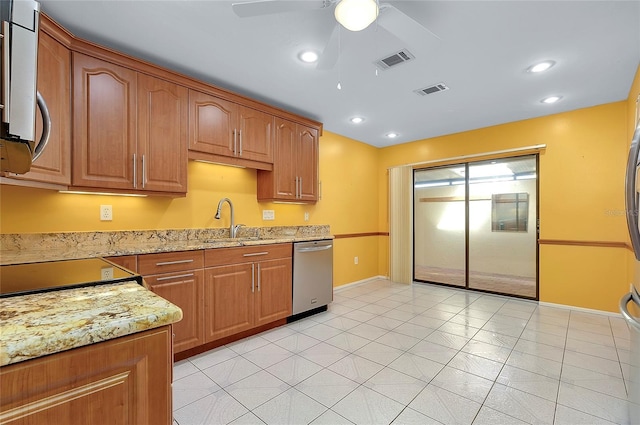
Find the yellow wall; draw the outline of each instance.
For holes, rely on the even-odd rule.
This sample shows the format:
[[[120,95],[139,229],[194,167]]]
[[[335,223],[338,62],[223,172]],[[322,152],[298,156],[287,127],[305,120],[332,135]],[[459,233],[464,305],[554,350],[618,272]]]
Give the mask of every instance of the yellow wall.
[[[622,186],[627,150],[632,130],[636,96],[640,91],[640,70],[632,85],[628,100],[549,116],[418,141],[388,148],[380,149],[328,132],[320,139],[320,179],[322,183],[322,199],[314,206],[261,203],[256,202],[256,171],[194,162],[189,163],[189,192],[185,198],[127,198],[110,196],[61,194],[46,190],[6,186],[0,186],[0,233],[28,233],[74,231],[225,227],[229,225],[226,207],[221,221],[212,219],[220,197],[230,197],[236,207],[236,222],[251,226],[329,224],[334,235],[388,231],[388,167],[405,164],[540,144],[548,145],[540,156],[540,211],[542,239],[621,242],[628,242],[624,212],[625,207]],[[618,298],[627,290],[632,260],[628,249],[545,245],[540,250],[540,300],[549,302],[612,311],[616,311]],[[388,275],[388,236],[368,236],[335,240],[334,285],[338,286],[380,275]],[[99,222],[97,213],[101,204],[113,204],[113,222]],[[275,209],[275,221],[262,221],[262,209]],[[310,212],[310,221],[304,222],[304,212]],[[354,256],[359,256],[359,265],[354,264]]]
[[[379,206],[380,210],[379,225],[387,230],[387,205],[386,171],[388,167],[412,163],[542,144],[548,145],[540,156],[540,201],[541,239],[620,242],[627,241],[624,213],[623,181],[627,146],[626,101],[589,108],[419,141],[382,149],[380,157],[379,182],[381,188]],[[616,266],[624,270],[626,250],[622,248],[598,248],[545,245],[540,251],[540,300],[548,302],[612,311],[616,311],[619,298],[627,289],[624,271],[612,273]],[[578,300],[573,294],[583,288],[589,288]]]
[[[185,198],[146,197],[141,198],[95,195],[62,194],[55,191],[4,185],[0,186],[0,232],[5,233],[25,233],[154,229],[224,227],[229,227],[228,206],[224,207],[221,220],[213,219],[219,198],[228,197],[234,202],[236,223],[243,223],[249,226],[271,226],[317,224],[330,224],[332,234],[377,232],[378,214],[378,189],[373,178],[377,171],[378,149],[331,133],[325,132],[320,141],[320,155],[319,172],[322,185],[322,199],[314,206],[284,204],[258,203],[256,199],[256,171],[252,170],[195,162],[190,162],[188,168],[188,192]],[[351,261],[336,261],[333,284],[338,285],[378,275],[378,249],[371,249],[371,238],[336,239],[336,252],[351,255]],[[99,207],[103,204],[113,205],[113,222],[99,222]],[[262,221],[262,209],[275,209],[275,221]],[[353,256],[359,256],[359,265],[353,265]],[[304,212],[309,212],[310,221],[304,222]]]

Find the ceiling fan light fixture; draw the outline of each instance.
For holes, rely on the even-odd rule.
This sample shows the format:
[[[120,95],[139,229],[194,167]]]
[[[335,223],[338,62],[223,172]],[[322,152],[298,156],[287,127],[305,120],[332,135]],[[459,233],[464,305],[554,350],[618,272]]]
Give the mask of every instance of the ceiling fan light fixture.
[[[336,5],[334,14],[336,19],[342,26],[351,31],[360,31],[368,27],[377,18],[379,10],[376,0],[342,0]]]

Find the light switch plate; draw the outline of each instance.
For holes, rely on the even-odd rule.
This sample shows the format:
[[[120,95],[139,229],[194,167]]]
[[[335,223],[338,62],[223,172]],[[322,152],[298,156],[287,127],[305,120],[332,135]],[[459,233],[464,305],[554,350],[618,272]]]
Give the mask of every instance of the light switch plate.
[[[263,210],[262,212],[263,218],[262,216],[263,220],[274,220],[275,218],[275,211],[273,210]]]

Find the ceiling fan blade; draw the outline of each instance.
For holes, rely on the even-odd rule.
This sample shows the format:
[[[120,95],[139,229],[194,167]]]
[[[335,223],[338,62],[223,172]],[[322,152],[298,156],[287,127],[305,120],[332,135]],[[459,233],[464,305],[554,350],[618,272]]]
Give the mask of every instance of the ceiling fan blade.
[[[327,6],[327,1],[323,0],[306,0],[302,1],[280,0],[255,0],[253,1],[241,2],[232,4],[233,11],[240,17],[248,17],[296,11],[307,10],[321,9]]]
[[[333,29],[325,47],[321,54],[315,69],[322,70],[329,70],[333,68],[337,62],[340,54],[340,24],[336,23]]]
[[[377,24],[404,42],[409,43],[429,37],[434,37],[441,41],[440,37],[406,14],[390,4],[381,4],[380,11]]]

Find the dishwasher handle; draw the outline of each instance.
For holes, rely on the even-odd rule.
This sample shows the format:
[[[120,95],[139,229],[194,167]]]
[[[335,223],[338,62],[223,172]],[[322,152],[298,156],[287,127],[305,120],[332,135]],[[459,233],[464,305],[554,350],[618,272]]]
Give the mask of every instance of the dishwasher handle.
[[[296,248],[296,252],[314,252],[327,250],[332,248],[332,244],[328,245],[325,245],[316,247],[302,248]]]

